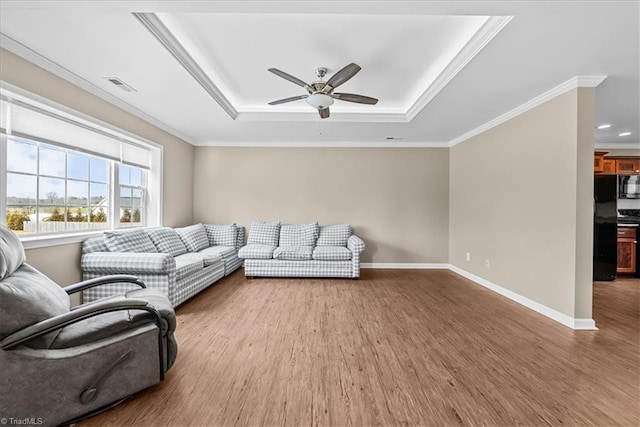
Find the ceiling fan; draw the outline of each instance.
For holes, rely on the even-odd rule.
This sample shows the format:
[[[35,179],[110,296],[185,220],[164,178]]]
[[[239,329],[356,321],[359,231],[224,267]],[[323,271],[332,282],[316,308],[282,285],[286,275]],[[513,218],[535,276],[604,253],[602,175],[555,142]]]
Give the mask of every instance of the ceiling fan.
[[[364,104],[375,105],[379,99],[361,95],[345,93],[334,93],[333,90],[346,82],[362,69],[356,63],[351,63],[346,66],[337,72],[326,82],[322,80],[327,72],[327,68],[321,66],[315,70],[316,75],[320,80],[313,82],[309,84],[287,73],[275,68],[267,69],[274,74],[306,89],[309,94],[302,95],[291,97],[269,102],[269,105],[276,105],[303,99],[311,106],[317,109],[322,120],[330,116],[329,107],[333,104],[334,99],[351,102]]]

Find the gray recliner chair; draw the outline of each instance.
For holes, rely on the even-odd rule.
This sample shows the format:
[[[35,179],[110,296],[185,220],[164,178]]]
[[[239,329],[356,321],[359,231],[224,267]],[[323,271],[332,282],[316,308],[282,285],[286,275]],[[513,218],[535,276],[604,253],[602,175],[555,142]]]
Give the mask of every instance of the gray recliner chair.
[[[0,417],[8,422],[27,419],[27,424],[54,425],[70,423],[113,406],[133,394],[163,380],[165,372],[172,366],[177,354],[177,345],[173,335],[176,325],[175,313],[168,299],[157,291],[148,288],[134,276],[122,275],[101,277],[62,288],[31,266],[25,263],[25,252],[17,236],[9,229],[0,224]],[[123,295],[110,297],[71,308],[69,295],[92,287],[114,282],[132,284],[132,290]]]

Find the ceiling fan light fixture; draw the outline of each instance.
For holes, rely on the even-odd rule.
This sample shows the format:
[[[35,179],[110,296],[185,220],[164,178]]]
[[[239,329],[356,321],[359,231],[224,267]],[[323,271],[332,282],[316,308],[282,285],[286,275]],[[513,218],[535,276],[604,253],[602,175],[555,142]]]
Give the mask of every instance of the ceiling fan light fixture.
[[[334,103],[334,99],[330,96],[325,94],[319,93],[315,93],[306,98],[306,102],[311,106],[317,109],[324,109],[330,107]]]

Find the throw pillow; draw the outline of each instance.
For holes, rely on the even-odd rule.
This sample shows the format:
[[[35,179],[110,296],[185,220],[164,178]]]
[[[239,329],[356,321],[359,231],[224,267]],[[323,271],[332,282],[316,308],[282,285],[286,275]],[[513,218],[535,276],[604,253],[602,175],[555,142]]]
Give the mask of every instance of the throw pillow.
[[[279,246],[315,246],[319,233],[319,227],[317,222],[308,224],[290,225],[282,225],[280,231]]]
[[[311,260],[312,257],[313,247],[309,246],[280,246],[274,250],[273,254],[273,258],[279,260],[293,260],[297,261],[304,260]]]
[[[316,245],[319,246],[338,246],[345,247],[347,246],[347,242],[352,233],[351,225],[347,224],[342,224],[338,225],[320,226],[319,236]]]
[[[258,244],[274,246],[278,246],[280,229],[280,222],[252,221],[247,243],[247,245],[254,244]]]
[[[230,225],[224,225],[204,224],[205,229],[208,237],[210,246],[218,246],[235,247],[237,240],[237,227],[235,223]]]
[[[157,253],[158,251],[147,233],[142,228],[137,228],[135,229],[122,230],[104,231],[104,237],[105,243],[110,252],[125,252],[148,253]]]
[[[161,227],[163,228],[148,229],[147,233],[159,252],[169,254],[175,257],[176,256],[186,253],[187,249],[177,232],[171,228],[167,227]]]
[[[189,252],[196,252],[209,247],[209,240],[205,229],[202,224],[196,224],[191,226],[174,229],[180,237]]]

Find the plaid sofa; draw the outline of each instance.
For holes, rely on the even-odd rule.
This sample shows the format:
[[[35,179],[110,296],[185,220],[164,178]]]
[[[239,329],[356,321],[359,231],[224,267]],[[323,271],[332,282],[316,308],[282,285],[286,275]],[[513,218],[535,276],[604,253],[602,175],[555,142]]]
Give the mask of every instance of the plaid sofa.
[[[317,222],[308,224],[282,225],[278,222],[252,221],[246,246],[241,248],[238,255],[244,262],[244,269],[246,277],[313,277],[336,278],[358,278],[360,274],[360,256],[365,248],[364,242],[354,234],[349,224],[319,226]]]
[[[112,274],[128,274],[135,275],[149,287],[158,289],[166,295],[174,307],[179,305],[222,278],[230,274],[242,266],[243,260],[238,257],[238,251],[244,243],[245,228],[234,224],[230,226],[206,224],[197,224],[189,227],[172,229],[167,227],[120,230],[105,232],[103,236],[89,239],[83,242],[81,264],[84,280]],[[83,302],[89,302],[114,294],[123,294],[131,289],[131,285],[123,283],[115,283],[83,291]]]

